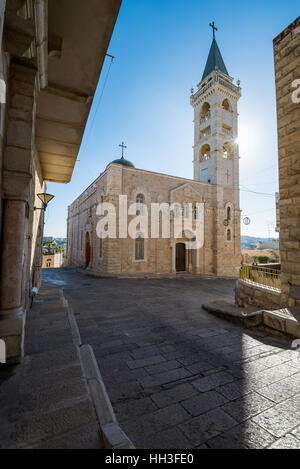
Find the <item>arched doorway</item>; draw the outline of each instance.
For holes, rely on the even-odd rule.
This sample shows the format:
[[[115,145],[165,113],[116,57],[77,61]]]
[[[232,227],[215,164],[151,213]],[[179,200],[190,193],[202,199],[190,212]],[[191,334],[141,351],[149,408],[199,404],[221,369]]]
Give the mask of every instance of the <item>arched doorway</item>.
[[[85,251],[85,268],[87,268],[89,266],[91,258],[91,253],[90,236],[88,232],[86,234]]]
[[[176,246],[176,270],[177,272],[181,272],[186,271],[186,248],[184,243],[177,243]]]

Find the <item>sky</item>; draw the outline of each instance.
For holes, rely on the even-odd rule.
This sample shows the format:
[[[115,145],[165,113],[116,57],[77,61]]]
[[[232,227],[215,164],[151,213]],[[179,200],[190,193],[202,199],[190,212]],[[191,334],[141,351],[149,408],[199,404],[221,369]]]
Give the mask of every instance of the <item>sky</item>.
[[[120,12],[108,50],[115,58],[114,63],[107,57],[103,67],[71,182],[66,184],[47,183],[47,191],[55,195],[47,209],[45,231],[45,236],[66,237],[67,206],[105,170],[107,164],[121,155],[120,143],[124,141],[127,146],[125,156],[138,168],[193,179],[193,109],[190,105],[190,89],[200,82],[211,45],[212,33],[209,23],[214,20],[218,29],[216,38],[230,76],[241,81],[242,95],[239,105],[240,178],[242,219],[247,216],[252,220],[249,226],[242,225],[242,234],[250,236],[275,237],[275,193],[278,189],[278,163],[276,109],[273,52],[273,39],[299,15],[299,0],[232,1],[214,0],[207,2],[199,0],[123,0]]]

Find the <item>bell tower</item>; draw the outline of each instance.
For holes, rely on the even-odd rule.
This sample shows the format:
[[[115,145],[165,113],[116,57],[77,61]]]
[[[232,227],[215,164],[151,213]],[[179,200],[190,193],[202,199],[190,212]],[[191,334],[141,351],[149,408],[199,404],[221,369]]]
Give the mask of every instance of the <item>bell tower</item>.
[[[238,244],[240,240],[239,170],[238,121],[238,102],[241,96],[240,82],[235,85],[227,70],[215,37],[216,26],[214,22],[210,25],[213,30],[213,39],[204,71],[201,81],[197,86],[196,92],[192,88],[191,103],[194,109],[194,180],[215,186],[216,202],[216,244],[219,252],[224,243],[223,236],[225,229],[225,241],[236,241],[236,246],[231,255],[240,250]],[[229,258],[230,245],[225,243]],[[216,266],[216,271],[221,274],[221,270]]]
[[[206,65],[201,82],[197,85],[198,91],[192,90],[191,103],[194,109],[194,179],[201,182],[216,184],[226,187],[239,186],[238,171],[239,150],[238,145],[238,120],[237,103],[241,96],[241,88],[233,84],[233,79],[229,75],[215,37],[216,26],[212,22],[213,34],[213,39]]]

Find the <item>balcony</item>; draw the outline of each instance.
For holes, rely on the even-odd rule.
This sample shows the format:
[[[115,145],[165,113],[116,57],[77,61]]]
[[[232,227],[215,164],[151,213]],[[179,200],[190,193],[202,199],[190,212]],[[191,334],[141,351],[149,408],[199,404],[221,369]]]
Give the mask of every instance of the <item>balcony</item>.
[[[211,135],[211,129],[212,128],[208,127],[206,128],[202,131],[200,133],[200,141],[205,138],[206,138]]]
[[[211,117],[211,113],[209,112],[207,112],[207,113],[201,116],[200,119],[200,125],[204,124],[203,123],[208,121]]]

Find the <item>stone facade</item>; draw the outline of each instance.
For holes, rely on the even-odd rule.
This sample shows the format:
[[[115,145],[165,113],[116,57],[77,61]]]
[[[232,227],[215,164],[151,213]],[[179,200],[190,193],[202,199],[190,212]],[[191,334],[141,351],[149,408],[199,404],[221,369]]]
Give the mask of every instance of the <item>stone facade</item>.
[[[293,306],[300,305],[300,103],[293,99],[295,80],[300,80],[300,18],[298,18],[274,40],[275,73],[276,83],[278,130],[279,160],[279,178],[280,200],[279,204],[280,214],[280,250],[282,269],[282,303],[286,306]]]
[[[300,16],[278,36],[274,40],[275,77],[276,85],[277,112],[278,130],[279,182],[279,192],[276,197],[277,230],[280,234],[280,240],[279,244],[281,263],[281,291],[278,292],[239,280],[236,289],[236,300],[238,305],[243,306],[254,304],[263,308],[274,309],[281,307],[292,307],[300,305]]]
[[[173,273],[184,270],[188,272],[229,276],[237,276],[241,260],[240,235],[239,173],[239,158],[237,140],[237,103],[241,94],[240,88],[232,84],[233,78],[214,67],[211,72],[203,78],[196,93],[192,90],[191,103],[194,109],[194,180],[189,180],[169,175],[160,174],[124,165],[122,160],[109,164],[104,172],[70,205],[68,213],[68,236],[67,263],[107,273]],[[189,249],[188,238],[176,239],[172,235],[169,239],[146,237],[143,242],[143,259],[136,255],[136,240],[129,237],[125,239],[110,239],[100,240],[96,233],[96,228],[99,218],[96,213],[97,206],[101,201],[113,203],[118,217],[119,195],[126,195],[128,199],[128,206],[137,202],[137,196],[141,195],[150,213],[150,203],[186,204],[204,203],[204,246],[200,249]],[[183,265],[179,265],[179,255],[184,256]],[[150,218],[147,232],[150,233]],[[185,251],[180,255],[180,249]]]
[[[45,268],[58,268],[62,267],[63,261],[63,256],[62,252],[56,252],[58,253],[43,254],[42,261],[42,267]]]

